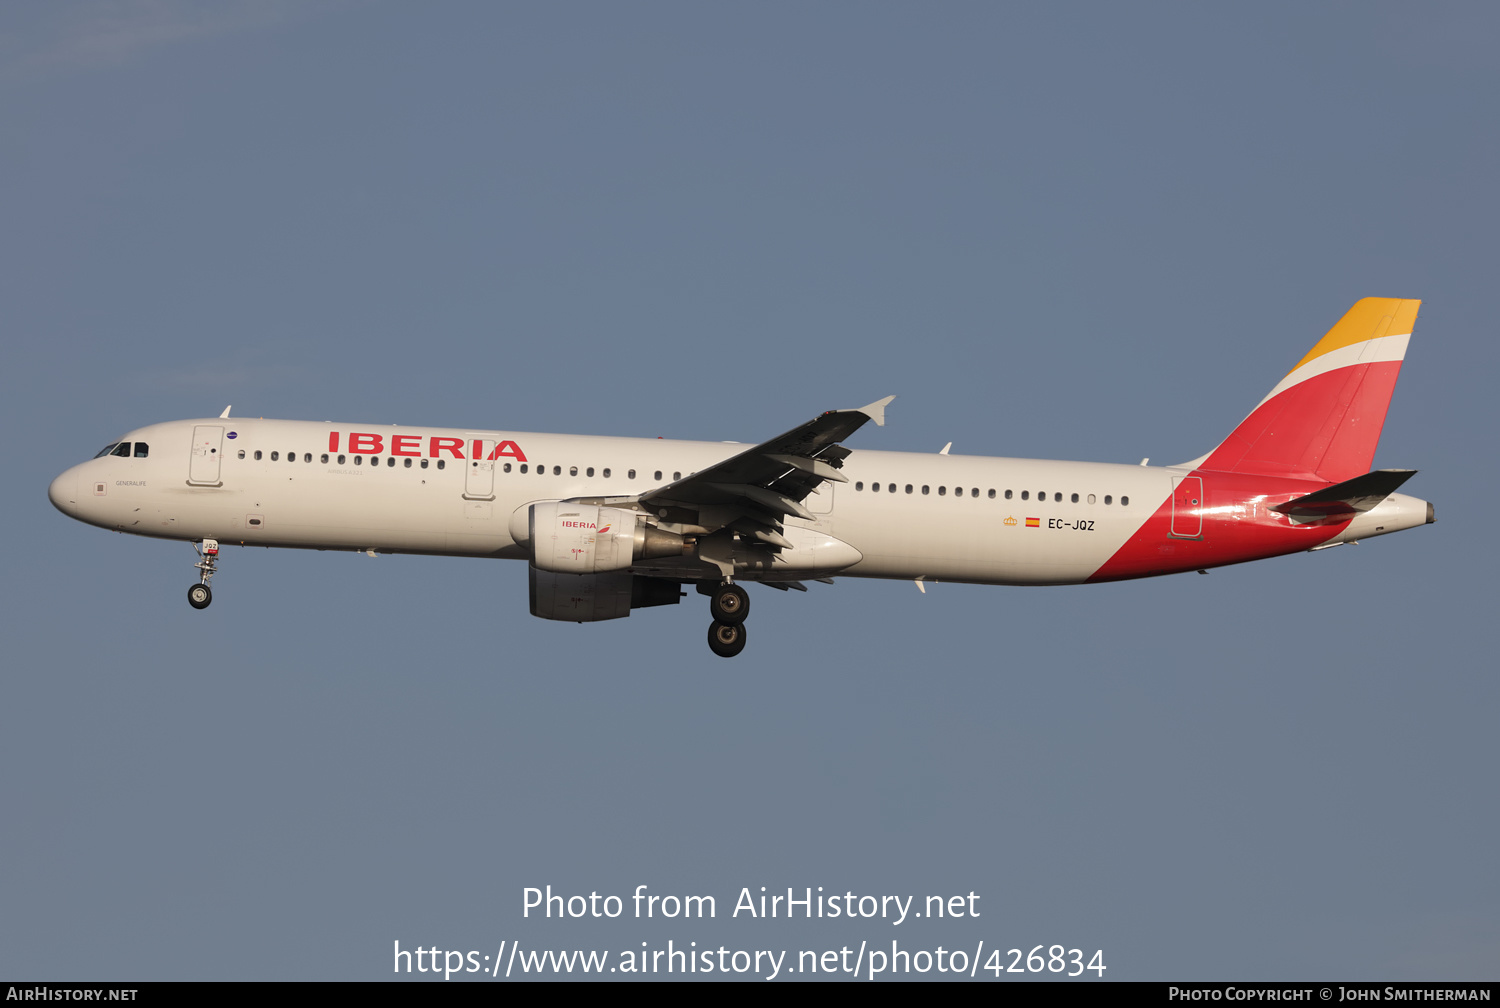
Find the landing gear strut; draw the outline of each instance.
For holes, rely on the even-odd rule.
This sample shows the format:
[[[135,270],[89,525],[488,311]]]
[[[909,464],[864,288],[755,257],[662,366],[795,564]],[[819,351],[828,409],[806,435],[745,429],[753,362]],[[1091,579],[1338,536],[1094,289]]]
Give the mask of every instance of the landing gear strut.
[[[200,582],[192,586],[188,591],[188,602],[194,609],[203,609],[209,606],[212,600],[210,582],[216,571],[216,563],[219,549],[217,540],[204,538],[200,546],[195,542],[194,547],[201,559],[194,566],[201,571]]]
[[[747,631],[743,624],[749,610],[749,596],[742,587],[728,581],[711,588],[700,587],[699,591],[710,596],[710,612],[714,619],[708,631],[708,643],[713,653],[721,657],[734,657],[744,650],[747,638]]]

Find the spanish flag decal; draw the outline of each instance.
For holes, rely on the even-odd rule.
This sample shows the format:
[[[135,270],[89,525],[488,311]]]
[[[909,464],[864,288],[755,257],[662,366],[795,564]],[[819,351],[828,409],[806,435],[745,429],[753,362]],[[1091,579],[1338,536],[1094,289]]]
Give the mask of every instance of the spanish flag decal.
[[[1039,528],[1039,518],[1031,517],[1026,517],[1026,528]]]

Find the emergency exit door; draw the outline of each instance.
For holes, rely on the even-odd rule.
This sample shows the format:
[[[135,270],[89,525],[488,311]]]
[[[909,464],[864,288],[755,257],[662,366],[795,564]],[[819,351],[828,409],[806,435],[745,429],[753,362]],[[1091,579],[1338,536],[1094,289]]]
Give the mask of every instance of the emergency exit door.
[[[494,489],[495,451],[498,441],[474,438],[468,441],[473,455],[467,463],[464,498],[470,500],[493,500],[495,496]]]

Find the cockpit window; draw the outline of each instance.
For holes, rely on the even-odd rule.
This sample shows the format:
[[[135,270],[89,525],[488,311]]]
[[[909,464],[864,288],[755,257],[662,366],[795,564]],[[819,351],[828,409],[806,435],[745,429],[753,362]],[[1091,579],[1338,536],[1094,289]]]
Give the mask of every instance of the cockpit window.
[[[111,454],[115,456],[124,457],[129,457],[131,444],[128,442],[121,442]]]
[[[111,454],[119,445],[119,443],[111,443],[99,451],[93,458],[100,458]]]
[[[149,447],[147,443],[141,442],[134,442],[133,456],[136,458],[144,458],[148,457]]]

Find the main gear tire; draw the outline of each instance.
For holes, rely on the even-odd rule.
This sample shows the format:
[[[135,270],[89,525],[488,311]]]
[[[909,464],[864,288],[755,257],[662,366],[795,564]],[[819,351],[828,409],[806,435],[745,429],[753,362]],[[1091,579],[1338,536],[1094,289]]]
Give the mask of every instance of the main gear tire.
[[[719,585],[710,598],[710,610],[712,618],[719,623],[733,625],[744,623],[749,611],[749,595],[740,585],[732,584]]]
[[[708,633],[708,645],[715,655],[727,658],[736,656],[743,651],[747,640],[746,628],[740,623],[731,624],[715,621],[710,627]]]

